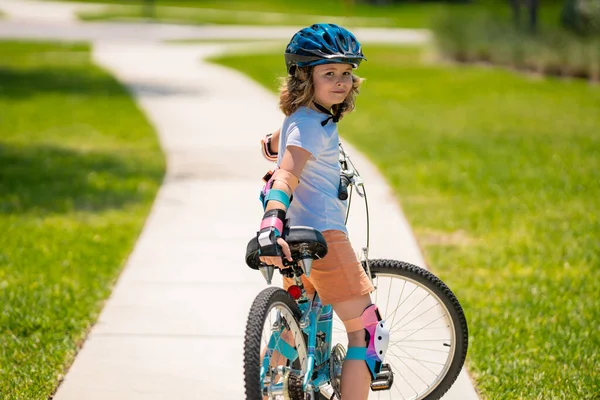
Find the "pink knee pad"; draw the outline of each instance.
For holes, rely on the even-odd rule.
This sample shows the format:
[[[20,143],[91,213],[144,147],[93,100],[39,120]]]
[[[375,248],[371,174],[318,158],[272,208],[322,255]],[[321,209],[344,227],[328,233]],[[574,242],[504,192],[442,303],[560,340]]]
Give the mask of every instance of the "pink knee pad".
[[[344,321],[348,331],[352,332],[352,327],[357,327],[358,322],[366,332],[365,339],[367,342],[366,348],[350,347],[347,352],[346,359],[365,360],[373,381],[380,371],[389,342],[389,329],[386,324],[382,319],[378,310],[377,306],[373,304],[366,308],[360,317],[349,321]],[[355,328],[353,331],[359,330]]]

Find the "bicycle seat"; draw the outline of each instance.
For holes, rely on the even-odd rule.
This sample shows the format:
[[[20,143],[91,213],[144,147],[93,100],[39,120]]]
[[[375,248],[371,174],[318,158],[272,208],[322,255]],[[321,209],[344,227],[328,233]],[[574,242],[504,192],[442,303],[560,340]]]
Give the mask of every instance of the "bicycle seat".
[[[285,238],[290,247],[293,260],[298,261],[301,257],[301,247],[304,247],[313,259],[323,258],[328,253],[327,244],[321,232],[311,227],[299,226],[292,226],[289,230]],[[246,262],[249,267],[256,270],[261,264],[258,254],[259,248],[257,237],[253,237],[249,242],[247,246],[246,257]]]

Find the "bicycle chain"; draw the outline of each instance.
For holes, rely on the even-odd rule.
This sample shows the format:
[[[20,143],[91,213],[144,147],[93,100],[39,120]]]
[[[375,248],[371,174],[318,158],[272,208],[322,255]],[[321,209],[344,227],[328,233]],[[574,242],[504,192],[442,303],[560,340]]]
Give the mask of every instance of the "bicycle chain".
[[[305,400],[305,397],[303,389],[303,376],[298,376],[290,372],[288,372],[284,378],[286,380],[286,384],[288,397],[285,399],[294,400]]]

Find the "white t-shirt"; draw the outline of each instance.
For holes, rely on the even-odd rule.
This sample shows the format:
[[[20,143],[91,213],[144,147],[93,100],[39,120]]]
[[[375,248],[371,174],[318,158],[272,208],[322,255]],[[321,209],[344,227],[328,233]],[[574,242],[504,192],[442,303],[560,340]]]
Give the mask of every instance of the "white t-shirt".
[[[300,182],[293,194],[293,199],[287,212],[291,227],[300,225],[312,227],[322,232],[326,230],[340,230],[347,234],[347,230],[344,223],[347,209],[347,201],[343,201],[338,198],[338,193],[341,168],[339,162],[339,140],[337,128],[337,124],[330,120],[325,126],[321,126],[321,122],[327,118],[326,114],[311,109],[307,107],[302,107],[285,119],[282,127],[278,150],[279,154],[277,163],[278,167],[287,146],[295,146],[305,149],[312,155],[303,170],[299,178]]]

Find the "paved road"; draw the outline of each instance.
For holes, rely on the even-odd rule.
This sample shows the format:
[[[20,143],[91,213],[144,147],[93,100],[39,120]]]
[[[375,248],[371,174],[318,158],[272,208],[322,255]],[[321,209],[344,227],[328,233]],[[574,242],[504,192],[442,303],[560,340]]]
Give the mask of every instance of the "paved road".
[[[257,139],[280,124],[282,118],[276,106],[276,98],[259,85],[236,72],[201,61],[204,57],[224,50],[218,45],[175,46],[162,44],[157,41],[199,28],[135,24],[77,24],[64,10],[55,12],[46,7],[47,20],[36,14],[36,3],[26,3],[29,11],[18,7],[13,0],[0,0],[0,10],[18,10],[19,19],[0,23],[0,37],[93,40],[93,60],[109,70],[131,90],[141,108],[156,128],[168,162],[166,179],[158,194],[152,211],[125,269],[103,311],[55,396],[56,400],[219,399],[243,399],[242,372],[242,343],[246,314],[254,296],[266,286],[262,277],[241,264],[246,244],[263,212],[256,197],[262,175],[271,165],[258,156]],[[400,259],[423,266],[424,261],[394,196],[374,167],[355,150],[347,146],[369,189],[371,220],[371,256]],[[445,399],[478,399],[464,371]],[[349,226],[352,241],[358,247],[364,243],[364,215],[361,208],[355,208]],[[247,37],[254,32],[242,27],[218,27],[223,35]],[[284,36],[284,27],[272,30]]]

